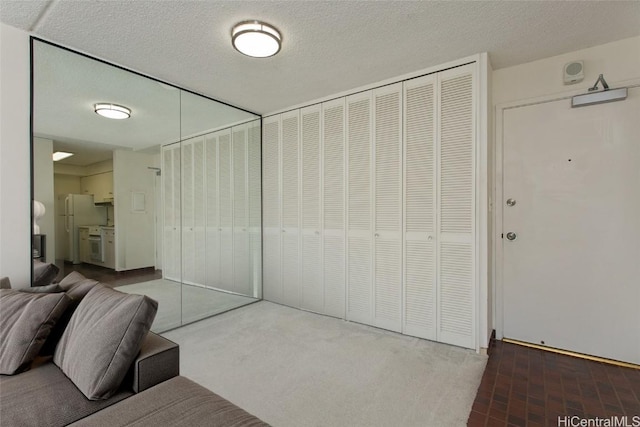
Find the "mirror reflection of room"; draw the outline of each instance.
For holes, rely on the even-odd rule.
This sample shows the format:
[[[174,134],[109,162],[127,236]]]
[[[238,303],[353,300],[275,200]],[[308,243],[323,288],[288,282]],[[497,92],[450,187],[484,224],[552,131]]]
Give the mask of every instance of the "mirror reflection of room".
[[[260,246],[260,123],[254,115],[36,39],[33,51],[34,82],[33,129],[34,271],[52,263],[58,268],[57,281],[74,271],[122,291],[147,295],[159,301],[159,309],[152,329],[157,332],[168,330],[254,301],[262,295],[259,273]]]

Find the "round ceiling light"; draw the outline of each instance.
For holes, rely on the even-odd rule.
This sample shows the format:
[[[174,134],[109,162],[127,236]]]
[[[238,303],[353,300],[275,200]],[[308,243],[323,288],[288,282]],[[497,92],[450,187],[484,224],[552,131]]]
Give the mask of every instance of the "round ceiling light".
[[[114,104],[108,103],[98,103],[94,105],[94,111],[98,114],[104,117],[112,119],[125,119],[129,118],[131,114],[131,110],[126,107]]]
[[[245,21],[235,25],[232,30],[232,43],[235,49],[247,56],[262,58],[272,56],[279,52],[281,45],[281,36],[278,30],[268,24],[258,21]]]

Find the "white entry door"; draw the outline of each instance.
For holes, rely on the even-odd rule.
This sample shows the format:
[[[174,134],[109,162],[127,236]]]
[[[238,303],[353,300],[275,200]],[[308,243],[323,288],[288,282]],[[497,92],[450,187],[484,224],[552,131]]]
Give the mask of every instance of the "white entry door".
[[[632,88],[626,101],[571,109],[568,99],[503,110],[503,197],[501,201],[503,216],[503,337],[607,358],[640,364],[640,88]],[[511,207],[507,203],[509,198],[515,203]]]

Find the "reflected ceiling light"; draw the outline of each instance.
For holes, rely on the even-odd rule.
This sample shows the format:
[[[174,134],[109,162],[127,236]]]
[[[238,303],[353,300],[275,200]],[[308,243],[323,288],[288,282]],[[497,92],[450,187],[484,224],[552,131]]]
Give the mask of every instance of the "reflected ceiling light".
[[[57,151],[52,154],[53,161],[57,161],[70,157],[74,155],[74,153],[72,153]]]
[[[263,22],[257,21],[244,21],[235,25],[232,30],[232,43],[235,49],[248,56],[262,58],[272,56],[279,52],[281,45],[281,36],[278,30],[272,26]]]
[[[94,107],[95,112],[100,115],[112,119],[124,119],[129,118],[131,114],[131,110],[126,107],[114,104],[108,103],[96,103]]]

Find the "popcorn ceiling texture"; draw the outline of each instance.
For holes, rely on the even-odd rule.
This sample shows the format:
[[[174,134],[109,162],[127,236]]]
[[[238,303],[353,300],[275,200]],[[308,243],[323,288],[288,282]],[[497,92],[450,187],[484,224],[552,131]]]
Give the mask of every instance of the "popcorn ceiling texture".
[[[40,36],[258,113],[266,113],[439,64],[483,51],[489,52],[493,68],[497,69],[634,36],[640,34],[640,2],[515,2],[295,1],[76,1],[0,1],[0,19],[7,24],[33,31]],[[230,30],[235,23],[246,19],[261,19],[274,25],[283,32],[283,49],[276,57],[264,59],[252,59],[239,54],[231,47]]]

